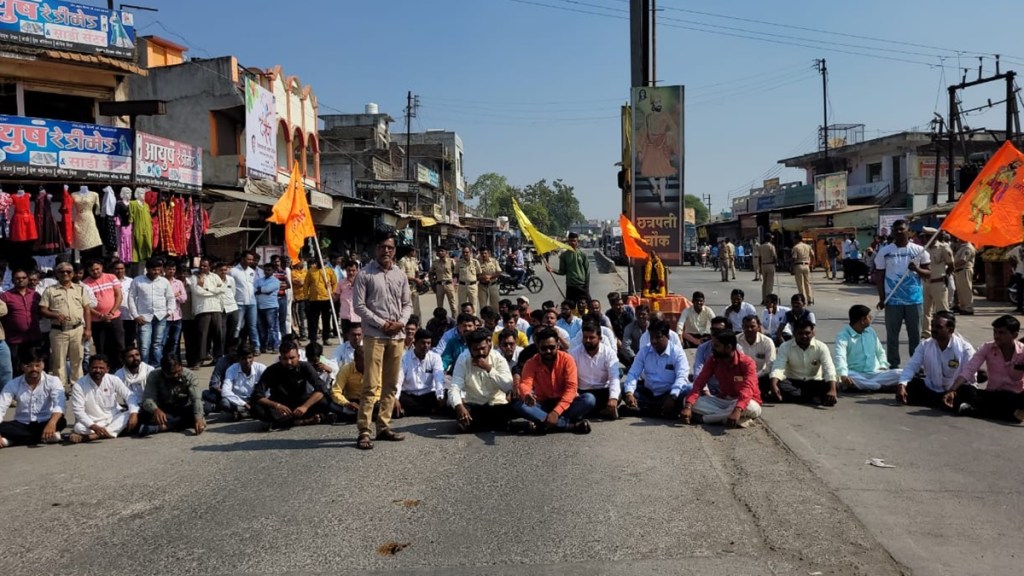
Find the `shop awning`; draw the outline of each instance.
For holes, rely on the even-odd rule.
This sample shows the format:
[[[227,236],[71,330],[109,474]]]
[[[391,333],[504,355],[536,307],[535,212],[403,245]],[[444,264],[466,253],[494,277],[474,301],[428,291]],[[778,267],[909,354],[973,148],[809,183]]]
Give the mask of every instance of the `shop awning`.
[[[206,235],[211,236],[214,238],[219,238],[238,233],[262,231],[261,228],[230,226],[225,226],[223,227],[212,227],[206,230]]]
[[[880,208],[876,205],[855,205],[853,206],[848,206],[843,208],[825,211],[816,211],[810,214],[804,216],[828,216],[861,211]]]
[[[202,192],[209,194],[235,200],[268,206],[273,206],[278,199],[273,197],[264,195],[247,193],[242,191],[230,189],[216,188],[204,188]]]
[[[72,52],[53,50],[45,50],[42,54],[51,60],[69,61],[81,64],[87,64],[99,67],[110,68],[142,76],[148,76],[148,70],[139,67],[134,62],[107,57],[106,56]]]

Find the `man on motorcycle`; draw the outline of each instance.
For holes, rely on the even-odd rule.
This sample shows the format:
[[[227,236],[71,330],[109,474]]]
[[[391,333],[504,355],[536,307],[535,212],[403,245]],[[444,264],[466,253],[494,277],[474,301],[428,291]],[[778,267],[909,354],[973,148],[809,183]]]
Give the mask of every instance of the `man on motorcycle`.
[[[516,283],[516,287],[519,289],[523,288],[523,284],[525,281],[527,274],[525,266],[525,259],[522,247],[520,246],[515,251],[512,261],[512,270],[511,274]]]

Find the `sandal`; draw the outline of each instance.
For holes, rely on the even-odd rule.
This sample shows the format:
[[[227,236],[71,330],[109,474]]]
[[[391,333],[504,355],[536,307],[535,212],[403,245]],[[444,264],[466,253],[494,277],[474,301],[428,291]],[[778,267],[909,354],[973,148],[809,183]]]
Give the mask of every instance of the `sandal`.
[[[405,436],[402,434],[396,433],[390,429],[386,429],[382,431],[377,433],[376,439],[380,441],[399,442],[404,440]]]
[[[591,433],[591,426],[588,420],[584,419],[578,422],[574,425],[572,430],[574,433],[583,435]]]
[[[370,433],[361,433],[358,437],[356,447],[361,450],[370,450],[374,448],[373,443],[370,438]]]

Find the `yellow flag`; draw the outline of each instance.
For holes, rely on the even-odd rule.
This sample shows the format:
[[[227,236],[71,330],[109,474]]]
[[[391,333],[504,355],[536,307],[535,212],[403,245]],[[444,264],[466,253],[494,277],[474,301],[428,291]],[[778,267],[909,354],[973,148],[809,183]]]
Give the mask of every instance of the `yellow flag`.
[[[266,221],[284,225],[285,231],[285,245],[292,261],[296,261],[306,238],[315,236],[315,230],[307,200],[302,177],[297,164],[294,164],[289,184],[284,193],[273,207],[272,214]]]
[[[569,246],[542,233],[534,226],[522,210],[514,196],[513,199],[513,209],[520,228],[525,235],[531,240],[538,254],[542,255],[555,250],[567,250],[571,249]]]

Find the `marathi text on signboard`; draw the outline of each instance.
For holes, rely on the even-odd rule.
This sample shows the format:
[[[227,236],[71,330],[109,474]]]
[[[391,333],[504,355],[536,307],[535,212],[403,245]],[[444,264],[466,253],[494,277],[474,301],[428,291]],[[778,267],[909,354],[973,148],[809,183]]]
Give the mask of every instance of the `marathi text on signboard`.
[[[684,139],[684,89],[681,85],[660,87],[634,87],[632,91],[632,116],[633,220],[644,239],[648,241],[662,259],[669,264],[680,264],[682,260]]]
[[[18,176],[31,176],[118,182],[130,181],[133,144],[132,132],[128,129],[79,123],[12,116],[0,116],[0,174]]]
[[[138,132],[136,143],[136,181],[140,184],[172,189],[199,191],[202,187],[202,148],[140,132]]]
[[[418,188],[418,184],[414,182],[402,181],[386,181],[364,180],[356,180],[355,185],[357,194],[362,195],[396,194],[408,194],[415,193]]]
[[[834,210],[846,208],[848,204],[847,193],[847,172],[839,172],[823,175],[819,175],[815,177],[815,211],[830,210]]]
[[[245,80],[246,137],[246,165],[247,177],[277,178],[277,120],[274,94],[248,78]]]
[[[133,58],[135,49],[135,32],[132,14],[122,11],[114,11],[57,0],[0,0],[0,42],[60,50],[99,54],[123,58]]]

